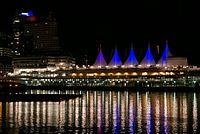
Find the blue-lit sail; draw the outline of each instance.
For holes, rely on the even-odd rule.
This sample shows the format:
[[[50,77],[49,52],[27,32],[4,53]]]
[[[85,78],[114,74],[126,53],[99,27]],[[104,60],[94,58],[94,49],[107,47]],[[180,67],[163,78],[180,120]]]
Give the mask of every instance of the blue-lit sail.
[[[167,63],[167,59],[170,55],[171,57],[171,55],[170,51],[168,47],[168,43],[166,40],[166,46],[164,51],[163,54],[158,62],[158,64],[162,65],[166,65]]]
[[[144,58],[140,64],[143,65],[155,65],[155,61],[152,54],[150,49],[150,45],[148,45],[148,49]]]
[[[135,54],[132,47],[131,48],[129,56],[125,62],[124,65],[128,67],[128,66],[137,65],[138,63],[137,59],[136,58]]]
[[[95,62],[93,66],[96,67],[102,67],[107,65],[107,64],[104,58],[101,48],[100,49],[100,50]]]
[[[116,48],[113,56],[109,64],[109,66],[118,66],[122,65],[122,63],[118,54],[117,48]]]

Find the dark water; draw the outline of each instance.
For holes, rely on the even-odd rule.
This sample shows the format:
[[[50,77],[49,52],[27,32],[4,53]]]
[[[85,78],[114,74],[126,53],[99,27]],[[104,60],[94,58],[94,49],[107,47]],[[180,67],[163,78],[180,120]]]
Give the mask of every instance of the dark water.
[[[115,91],[83,91],[83,97],[80,97],[66,101],[56,102],[0,102],[0,132],[3,133],[200,133],[200,93],[160,92],[135,92],[121,91],[123,92]]]

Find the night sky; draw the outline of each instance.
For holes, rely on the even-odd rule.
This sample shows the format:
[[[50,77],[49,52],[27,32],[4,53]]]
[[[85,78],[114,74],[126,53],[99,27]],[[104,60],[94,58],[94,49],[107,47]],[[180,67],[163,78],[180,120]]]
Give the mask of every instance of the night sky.
[[[174,55],[179,56],[187,56],[190,64],[200,65],[200,52],[198,48],[200,42],[199,40],[200,36],[199,27],[200,24],[198,20],[199,16],[195,3],[188,3],[182,0],[174,1],[162,1],[156,0],[145,2],[145,1],[128,3],[112,2],[77,2],[70,2],[62,0],[48,0],[48,2],[43,0],[39,1],[28,0],[20,1],[5,0],[7,1],[0,5],[0,11],[1,20],[0,31],[9,33],[11,26],[11,20],[14,15],[16,10],[21,8],[33,10],[33,13],[38,16],[47,16],[49,11],[53,11],[58,22],[59,34],[61,45],[63,48],[76,58],[78,63],[83,63],[83,59],[87,56],[90,64],[94,63],[97,53],[99,44],[101,43],[104,55],[107,62],[111,59],[113,50],[117,45],[122,62],[126,59],[131,42],[132,43],[136,52],[136,55],[139,61],[144,57],[147,47],[149,41],[153,50],[159,44],[161,51],[164,46],[165,40],[169,40],[169,47]]]

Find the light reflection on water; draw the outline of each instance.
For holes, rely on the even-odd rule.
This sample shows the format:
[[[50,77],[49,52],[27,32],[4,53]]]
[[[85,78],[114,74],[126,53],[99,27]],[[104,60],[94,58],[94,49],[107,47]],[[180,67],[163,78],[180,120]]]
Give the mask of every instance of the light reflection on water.
[[[59,133],[135,133],[199,133],[200,125],[199,114],[200,116],[200,93],[159,92],[144,92],[112,91],[82,91],[83,95],[84,96],[66,101],[56,102],[0,102],[0,132],[13,133],[33,133],[31,132],[42,133],[50,132]]]

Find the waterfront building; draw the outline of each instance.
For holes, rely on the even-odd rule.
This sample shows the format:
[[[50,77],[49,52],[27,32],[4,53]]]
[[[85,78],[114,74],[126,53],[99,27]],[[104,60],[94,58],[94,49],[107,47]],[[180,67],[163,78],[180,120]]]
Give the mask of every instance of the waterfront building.
[[[198,67],[185,65],[180,65],[179,63],[171,65],[171,62],[167,59],[166,65],[170,64],[170,66],[159,66],[155,65],[149,66],[145,66],[135,65],[131,67],[126,67],[123,65],[119,64],[119,66],[113,67],[105,64],[103,54],[100,48],[100,50],[96,60],[94,66],[87,67],[85,66],[81,67],[75,66],[77,67],[70,67],[64,68],[58,67],[46,67],[42,68],[41,66],[37,66],[29,68],[25,66],[26,67],[20,67],[13,73],[9,75],[12,77],[16,77],[21,79],[25,81],[28,86],[41,86],[74,87],[85,87],[89,88],[98,87],[123,87],[127,88],[132,87],[142,87],[146,88],[153,87],[194,87],[200,83],[200,70]],[[145,57],[148,63],[148,59],[152,59],[152,55],[150,51],[150,47],[149,46]],[[114,55],[112,59],[120,59],[116,49]],[[178,61],[182,60],[174,56],[175,59],[179,59]],[[130,55],[133,55],[132,50]],[[42,64],[42,59],[40,59],[40,60]],[[31,65],[34,62],[30,62]],[[98,65],[104,65],[99,67]]]
[[[195,67],[187,66],[180,67],[151,67],[147,68],[147,67],[143,68],[139,67],[129,68],[89,68],[70,68],[66,69],[52,68],[43,68],[21,69],[9,75],[12,77],[15,77],[23,80],[29,86],[44,86],[79,87],[128,87],[185,87],[195,87],[196,83],[200,83],[200,69]]]

